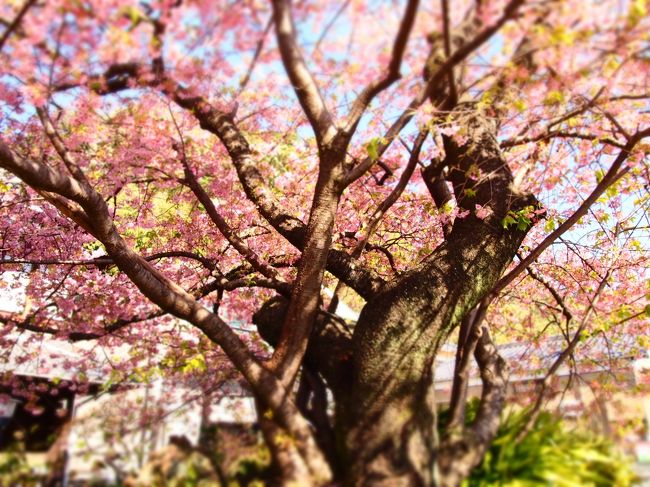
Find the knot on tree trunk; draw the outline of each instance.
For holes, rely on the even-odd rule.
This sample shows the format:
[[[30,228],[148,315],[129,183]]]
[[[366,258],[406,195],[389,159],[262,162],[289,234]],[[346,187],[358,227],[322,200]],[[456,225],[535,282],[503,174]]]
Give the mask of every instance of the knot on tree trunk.
[[[352,334],[344,320],[332,314],[321,310],[318,314],[305,357],[305,364],[312,370],[321,374],[335,395],[347,386],[349,380],[352,355]],[[275,296],[265,302],[253,316],[253,322],[256,326],[261,337],[270,345],[275,347],[280,337],[282,327],[290,302],[282,296]]]

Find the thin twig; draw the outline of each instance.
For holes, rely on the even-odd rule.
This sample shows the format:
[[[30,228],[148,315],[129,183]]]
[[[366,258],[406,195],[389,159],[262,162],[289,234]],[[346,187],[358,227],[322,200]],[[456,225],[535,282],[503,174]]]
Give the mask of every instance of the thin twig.
[[[23,5],[18,13],[14,19],[7,27],[0,38],[0,52],[1,52],[5,44],[10,36],[19,26],[22,20],[32,6],[36,5],[36,0],[27,0]]]

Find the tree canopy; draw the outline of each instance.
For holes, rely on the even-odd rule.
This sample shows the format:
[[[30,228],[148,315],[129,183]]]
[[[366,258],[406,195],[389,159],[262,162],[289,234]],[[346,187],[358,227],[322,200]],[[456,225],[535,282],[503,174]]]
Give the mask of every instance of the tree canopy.
[[[615,1],[533,0],[417,1],[164,0],[141,1],[5,1],[0,8],[0,267],[4,287],[24,293],[19,309],[2,312],[2,345],[7,350],[19,339],[93,340],[107,350],[128,345],[129,351],[103,364],[113,381],[158,374],[180,381],[189,374],[204,385],[242,376],[256,397],[261,425],[280,479],[318,486],[341,480],[352,485],[457,485],[479,463],[496,432],[506,399],[507,367],[494,344],[510,341],[535,343],[561,334],[566,344],[547,370],[534,399],[540,407],[553,374],[597,334],[612,340],[638,335],[638,348],[648,348],[648,210],[650,111],[649,4],[644,0]],[[437,438],[433,369],[443,346],[455,346],[457,362],[446,435]],[[480,369],[483,391],[475,420],[464,424],[468,367],[474,360]],[[354,324],[336,315],[339,301],[361,311]]]

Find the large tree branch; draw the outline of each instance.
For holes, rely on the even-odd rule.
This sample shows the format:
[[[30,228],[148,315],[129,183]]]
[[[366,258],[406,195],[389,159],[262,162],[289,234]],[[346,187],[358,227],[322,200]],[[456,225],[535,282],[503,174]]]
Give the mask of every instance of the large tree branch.
[[[15,153],[0,139],[0,163],[2,167],[17,175],[20,179],[27,182],[28,180],[34,183],[29,185],[40,191],[45,191],[57,194],[75,202],[85,197],[85,192],[80,183],[68,176],[63,175],[49,167],[36,161],[24,159]]]
[[[107,207],[102,197],[91,188],[40,163],[22,158],[12,152],[4,143],[0,141],[0,166],[16,175],[33,188],[57,193],[78,203],[88,216],[93,234],[105,247],[110,257],[148,299],[165,311],[192,324],[223,349],[228,357],[269,407],[274,411],[281,422],[296,439],[297,447],[312,469],[314,477],[327,480],[332,476],[316,444],[307,422],[298,412],[293,402],[287,399],[287,392],[271,372],[261,366],[233,330],[215,314],[210,312],[198,303],[195,298],[166,277],[139,255],[129,248],[114,226]]]
[[[477,344],[481,336],[480,327],[487,310],[487,302],[482,302],[479,306],[466,315],[460,325],[453,381],[449,407],[449,414],[446,427],[448,437],[453,438],[462,433],[465,425],[465,410],[470,373],[471,359],[475,352]]]
[[[421,176],[436,206],[439,210],[444,211],[445,207],[454,198],[449,188],[444,175],[445,161],[440,161],[436,160],[431,162],[428,166],[421,170]],[[446,239],[452,230],[452,222],[449,221],[443,224],[443,234]]]
[[[459,438],[452,436],[441,443],[438,456],[438,465],[444,479],[443,487],[450,487],[458,485],[482,459],[487,449],[497,432],[500,422],[500,416],[506,396],[507,384],[507,365],[498,353],[496,347],[489,336],[488,329],[484,327],[477,330],[479,337],[476,343],[474,355],[479,368],[483,387],[479,406],[475,419]]]
[[[79,206],[55,193],[41,190],[36,192],[41,195],[45,200],[49,202],[61,212],[61,213],[69,218],[90,234],[92,234],[88,217],[85,213]]]
[[[443,15],[443,35],[445,56],[447,59],[451,57],[452,48],[451,41],[451,23],[449,13],[449,7],[448,0],[441,0],[442,11]],[[447,74],[449,89],[449,97],[450,99],[448,105],[453,107],[456,104],[458,96],[453,69],[449,69]]]
[[[343,188],[340,183],[343,172],[343,165],[346,154],[347,141],[340,143],[341,136],[338,142],[320,150],[319,169],[310,209],[305,241],[280,339],[269,362],[288,390],[296,378],[304,357],[315,322],[321,299],[321,290],[329,253],[332,245],[334,227],[339,203]]]
[[[384,153],[407,124],[411,121],[419,107],[434,95],[436,90],[440,90],[441,84],[447,76],[448,71],[464,60],[487,41],[509,20],[514,17],[519,8],[526,0],[510,0],[501,16],[496,23],[483,29],[472,39],[458,49],[440,65],[398,118],[389,128],[383,138],[386,141],[378,145],[376,157],[367,157],[348,172],[344,183],[348,185],[355,181],[371,168]]]
[[[295,27],[291,10],[291,0],[273,0],[274,20],[277,40],[283,63],[299,101],[314,131],[319,144],[326,143],[332,139],[337,132],[331,114],[327,108],[319,89],[305,62],[297,42]]]
[[[114,93],[131,88],[130,83],[133,82],[143,86],[151,86],[159,83],[153,79],[145,80],[147,74],[153,74],[152,70],[141,64],[136,62],[128,62],[126,63],[116,63],[109,66],[103,74],[89,76],[88,80],[82,84],[76,82],[62,83],[57,84],[52,88],[56,92],[61,92],[81,87],[86,86],[92,91],[100,95],[105,95]]]
[[[374,98],[380,93],[389,87],[400,78],[400,69],[410,34],[414,24],[419,4],[419,0],[408,0],[393,46],[391,56],[387,71],[380,79],[373,81],[363,89],[355,100],[344,124],[345,130],[349,133],[353,133],[360,119],[367,108]]]
[[[639,131],[632,136],[621,150],[602,179],[573,214],[555,230],[550,234],[534,249],[511,271],[507,274],[497,283],[492,291],[494,297],[508,285],[532,263],[557,239],[569,230],[580,218],[586,214],[594,203],[610,186],[618,181],[622,177],[629,172],[629,167],[621,168],[623,164],[628,158],[638,142],[644,138],[650,136],[650,128]]]
[[[475,419],[470,427],[470,437],[481,443],[482,451],[478,459],[482,458],[483,453],[496,433],[499,424],[500,416],[505,398],[507,383],[507,366],[491,339],[487,327],[482,327],[481,334],[475,350],[475,358],[479,367],[483,387],[480,405]]]
[[[282,235],[293,245],[301,251],[304,247],[307,232],[307,228],[303,222],[287,214],[275,197],[268,189],[265,181],[257,167],[257,162],[247,141],[230,116],[214,108],[200,97],[186,96],[181,89],[177,88],[168,93],[177,104],[191,112],[198,120],[202,128],[216,135],[220,140],[228,152],[247,196],[256,206],[261,215]],[[362,296],[367,299],[382,287],[383,280],[368,270],[356,264],[344,251],[330,250],[328,258],[328,270],[358,292]]]

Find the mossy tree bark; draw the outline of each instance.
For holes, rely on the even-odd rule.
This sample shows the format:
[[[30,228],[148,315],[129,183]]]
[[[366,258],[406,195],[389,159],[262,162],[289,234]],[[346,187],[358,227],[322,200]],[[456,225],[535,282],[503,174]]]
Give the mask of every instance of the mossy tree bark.
[[[446,157],[441,163],[447,180],[453,185],[457,206],[471,213],[456,220],[444,242],[417,267],[384,286],[368,299],[351,334],[330,316],[319,316],[306,356],[304,368],[309,374],[323,377],[334,395],[335,413],[332,424],[336,445],[332,452],[331,433],[314,423],[322,445],[328,444],[328,457],[334,462],[333,471],[350,485],[457,485],[479,461],[496,431],[505,385],[503,378],[504,366],[485,331],[473,326],[476,361],[480,367],[484,385],[482,403],[475,423],[447,438],[437,439],[436,408],[433,383],[436,356],[447,337],[487,297],[518,249],[528,229],[511,225],[504,228],[503,219],[535,204],[534,197],[517,193],[512,176],[500,152],[492,123],[471,107],[464,106],[459,116],[470,136],[462,146],[450,139],[445,140]],[[262,334],[272,344],[276,344],[279,323],[286,312],[286,304],[274,299],[263,307],[254,318]],[[472,211],[476,204],[490,208],[491,214],[480,220]],[[440,187],[439,181],[428,181],[430,188]]]

